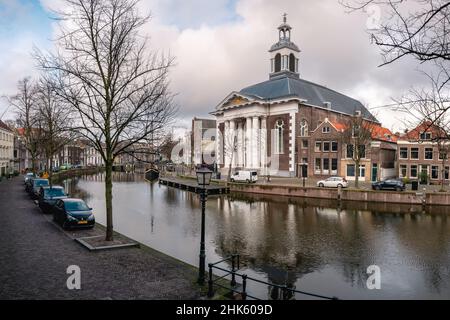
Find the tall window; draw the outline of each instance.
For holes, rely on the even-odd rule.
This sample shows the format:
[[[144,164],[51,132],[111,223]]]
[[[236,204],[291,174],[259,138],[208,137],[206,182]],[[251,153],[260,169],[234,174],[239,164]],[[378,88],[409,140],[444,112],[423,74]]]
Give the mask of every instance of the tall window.
[[[408,148],[404,147],[401,147],[400,150],[400,158],[403,159],[407,159],[408,157]]]
[[[321,172],[321,160],[320,158],[316,158],[315,161],[315,173],[316,173],[320,174]]]
[[[353,154],[354,146],[352,144],[348,144],[346,147],[346,158],[353,158]]]
[[[424,159],[431,160],[433,159],[433,149],[431,148],[425,148],[425,150]]]
[[[411,159],[419,159],[419,149],[417,148],[411,148],[410,155],[411,153]]]
[[[301,123],[300,124],[300,134],[303,138],[304,137],[308,136],[308,124],[306,120],[307,119],[302,119]]]
[[[279,72],[281,69],[281,56],[278,52],[278,54],[276,54],[275,59],[275,72]]]
[[[294,55],[291,53],[289,56],[289,69],[291,72],[295,72],[296,71],[295,68],[295,60],[296,60]]]
[[[400,165],[400,172],[399,176],[402,178],[403,177],[407,177],[407,165]]]
[[[275,124],[275,153],[280,154],[284,153],[283,152],[283,138],[284,124],[283,120],[279,119],[281,120],[277,120]]]
[[[333,152],[337,152],[338,150],[338,142],[334,141],[332,141],[331,146],[332,153]]]
[[[338,163],[337,162],[337,158],[332,158],[331,165],[332,174],[336,174],[337,172]]]
[[[410,170],[410,177],[413,178],[417,178],[418,174],[418,169],[417,165],[411,165]]]
[[[438,179],[439,175],[439,167],[437,166],[432,166],[431,169],[431,178],[434,179]]]

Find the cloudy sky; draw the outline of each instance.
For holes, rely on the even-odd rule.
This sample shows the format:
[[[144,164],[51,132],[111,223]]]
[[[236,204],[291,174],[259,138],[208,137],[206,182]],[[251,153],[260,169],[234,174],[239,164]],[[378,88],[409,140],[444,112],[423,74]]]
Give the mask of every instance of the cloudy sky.
[[[269,47],[278,40],[277,27],[281,22],[283,13],[288,13],[288,22],[293,28],[291,38],[301,49],[299,68],[301,77],[326,86],[360,100],[371,109],[385,126],[391,129],[402,129],[400,117],[379,107],[392,102],[392,98],[399,97],[413,86],[420,87],[424,80],[414,61],[404,60],[386,67],[379,68],[381,57],[376,46],[371,44],[367,28],[373,22],[371,13],[349,13],[335,0],[141,0],[142,12],[151,11],[152,19],[144,30],[150,37],[151,49],[176,56],[176,64],[171,73],[171,88],[177,95],[177,102],[180,108],[180,126],[188,126],[192,116],[206,116],[230,92],[268,79],[269,69]],[[51,49],[55,26],[50,18],[48,8],[58,8],[64,0],[0,0],[0,96],[13,94],[18,80],[26,76],[35,76],[36,72],[30,52],[34,46],[47,50]],[[3,98],[0,102],[0,117],[8,107]],[[2,119],[14,117],[10,109]]]

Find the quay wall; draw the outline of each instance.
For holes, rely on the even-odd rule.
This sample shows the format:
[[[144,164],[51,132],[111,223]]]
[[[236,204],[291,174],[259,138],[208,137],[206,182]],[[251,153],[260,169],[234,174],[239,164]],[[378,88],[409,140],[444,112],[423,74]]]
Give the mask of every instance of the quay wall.
[[[426,193],[405,191],[401,192],[391,191],[379,191],[355,189],[340,189],[295,186],[278,185],[246,184],[230,183],[230,192],[236,192],[272,195],[280,195],[294,197],[302,197],[337,200],[350,201],[389,203],[395,203],[415,205],[450,205],[450,193],[442,193],[438,192]]]

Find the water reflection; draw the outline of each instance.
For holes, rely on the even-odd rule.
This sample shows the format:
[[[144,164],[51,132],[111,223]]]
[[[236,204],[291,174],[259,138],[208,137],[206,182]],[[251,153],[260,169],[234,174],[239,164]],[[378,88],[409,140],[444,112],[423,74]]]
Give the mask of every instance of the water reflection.
[[[450,298],[449,273],[449,227],[446,208],[434,207],[423,210],[421,206],[344,202],[340,204],[333,200],[324,200],[237,194],[219,197],[209,197],[207,205],[207,231],[206,238],[208,262],[215,262],[237,251],[245,263],[244,270],[248,275],[301,290],[345,298]],[[152,247],[193,265],[197,265],[200,231],[200,203],[197,195],[191,193],[146,182],[143,177],[124,173],[115,173],[113,191],[114,213],[114,225],[117,230]],[[97,221],[105,223],[103,174],[66,180],[64,184],[71,195],[83,197],[95,210]],[[367,267],[373,264],[380,266],[382,274],[382,290],[370,290],[366,289]],[[253,283],[248,286],[254,295],[275,299],[280,297],[281,292]],[[307,297],[297,295],[291,298],[302,299]]]

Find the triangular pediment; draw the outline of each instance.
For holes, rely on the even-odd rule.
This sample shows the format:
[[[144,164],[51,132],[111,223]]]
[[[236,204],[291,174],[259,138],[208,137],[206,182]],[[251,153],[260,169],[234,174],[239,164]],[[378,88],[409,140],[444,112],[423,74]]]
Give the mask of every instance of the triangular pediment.
[[[221,110],[243,105],[250,104],[253,102],[258,101],[255,98],[247,95],[236,92],[231,92],[216,108],[216,110]]]

